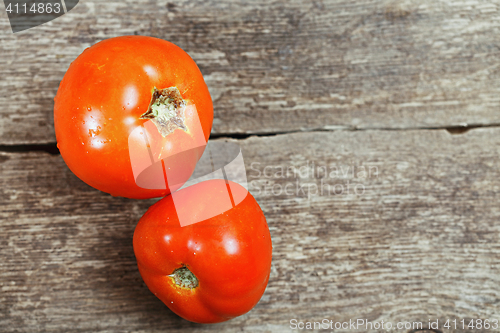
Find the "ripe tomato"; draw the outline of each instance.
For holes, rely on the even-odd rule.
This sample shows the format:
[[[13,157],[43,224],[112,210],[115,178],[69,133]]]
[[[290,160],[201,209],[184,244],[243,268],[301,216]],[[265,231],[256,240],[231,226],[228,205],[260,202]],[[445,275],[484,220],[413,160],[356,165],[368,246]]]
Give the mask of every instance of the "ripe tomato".
[[[87,49],[71,64],[60,85],[55,99],[54,114],[55,129],[59,150],[68,167],[82,180],[93,187],[116,196],[135,198],[149,198],[167,195],[188,179],[202,153],[210,134],[213,118],[213,108],[210,95],[201,73],[193,60],[182,49],[171,43],[157,38],[138,36],[126,36],[104,40]],[[176,179],[175,184],[165,184],[164,175]],[[159,180],[153,171],[160,171],[162,176]]]
[[[209,180],[190,186],[160,200],[149,209],[140,220],[134,232],[133,243],[139,270],[143,279],[150,290],[174,312],[185,319],[199,323],[213,323],[225,321],[248,312],[255,306],[263,294],[268,282],[271,267],[272,247],[269,229],[263,213],[255,199],[242,186],[230,181],[226,184],[225,180]],[[182,227],[178,217],[180,210],[185,217],[189,212],[194,218],[218,211],[221,213],[203,221]],[[225,203],[228,199],[228,191],[233,198],[240,197],[242,201],[225,212]]]

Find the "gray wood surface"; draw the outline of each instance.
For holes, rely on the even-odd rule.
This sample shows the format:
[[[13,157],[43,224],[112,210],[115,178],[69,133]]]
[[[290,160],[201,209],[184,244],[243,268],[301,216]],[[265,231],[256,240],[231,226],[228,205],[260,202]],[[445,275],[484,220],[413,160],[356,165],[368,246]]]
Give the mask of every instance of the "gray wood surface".
[[[12,34],[4,10],[0,13],[0,144],[48,143],[54,141],[52,111],[54,98],[58,85],[70,63],[87,47],[103,39],[119,35],[136,34],[155,36],[172,41],[187,51],[199,64],[213,97],[215,110],[214,133],[268,133],[318,129],[353,128],[419,128],[500,124],[499,100],[500,79],[498,63],[500,18],[497,1],[395,0],[235,1],[194,1],[102,0],[90,1],[82,0],[72,11],[57,20],[18,34]]]
[[[71,12],[47,24],[16,34],[11,33],[6,13],[0,9],[0,269],[0,332],[291,332],[290,319],[307,322],[329,319],[335,322],[363,319],[373,322],[421,322],[427,330],[429,321],[439,320],[439,332],[500,332],[500,329],[442,329],[446,319],[500,319],[500,170],[499,165],[500,141],[500,73],[499,68],[500,20],[498,1],[411,0],[215,1],[82,0]],[[199,65],[214,100],[214,137],[233,137],[243,149],[250,189],[261,205],[270,225],[274,248],[270,283],[261,301],[250,313],[225,323],[213,325],[195,325],[177,317],[148,291],[137,270],[131,241],[136,222],[155,200],[142,201],[111,197],[84,184],[71,173],[60,156],[32,150],[55,150],[52,110],[57,87],[70,63],[87,47],[103,39],[126,34],[150,35],[172,41],[187,51]],[[334,332],[389,332],[381,329],[341,329]],[[244,139],[248,134],[269,134]],[[394,331],[415,333],[412,328]]]
[[[250,313],[225,323],[207,326],[191,324],[175,316],[146,289],[136,268],[131,239],[136,222],[154,200],[143,201],[115,198],[90,188],[75,177],[65,165],[61,157],[40,152],[22,153],[0,153],[1,182],[0,241],[0,326],[2,332],[251,332],[290,332],[290,320],[317,321],[325,318],[340,322],[362,318],[374,322],[420,321],[426,326],[429,319],[443,323],[447,319],[499,319],[500,247],[499,168],[500,128],[473,129],[465,134],[453,135],[444,130],[388,131],[371,130],[300,133],[237,140],[243,151],[251,191],[262,206],[270,226],[273,242],[273,264],[269,285],[261,301]],[[320,188],[323,184],[324,192],[315,193],[315,185]],[[287,176],[280,173],[283,168],[289,171]]]

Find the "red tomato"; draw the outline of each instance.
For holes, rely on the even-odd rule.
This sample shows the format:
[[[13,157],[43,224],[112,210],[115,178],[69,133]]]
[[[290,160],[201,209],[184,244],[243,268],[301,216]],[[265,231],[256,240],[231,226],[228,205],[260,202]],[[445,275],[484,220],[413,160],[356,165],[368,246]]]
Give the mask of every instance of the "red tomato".
[[[186,188],[162,199],[152,206],[140,220],[134,232],[133,243],[139,270],[143,279],[150,290],[174,312],[185,319],[199,323],[213,323],[225,321],[248,312],[257,304],[263,294],[268,282],[271,267],[272,247],[270,233],[263,213],[253,196],[241,186],[232,182],[226,184],[224,180],[209,180]],[[199,222],[182,227],[177,212],[191,212],[191,218],[214,212],[214,207],[219,207],[219,214]],[[229,188],[232,198],[240,197],[242,201],[225,212]]]
[[[210,134],[213,118],[213,108],[209,91],[197,66],[187,53],[172,43],[156,38],[140,36],[126,36],[104,40],[87,49],[71,64],[60,85],[55,99],[54,114],[55,129],[59,150],[68,167],[82,180],[93,187],[116,196],[135,198],[149,198],[167,195],[188,179],[202,153]],[[176,180],[165,185],[164,176]],[[154,171],[161,173],[160,180]]]

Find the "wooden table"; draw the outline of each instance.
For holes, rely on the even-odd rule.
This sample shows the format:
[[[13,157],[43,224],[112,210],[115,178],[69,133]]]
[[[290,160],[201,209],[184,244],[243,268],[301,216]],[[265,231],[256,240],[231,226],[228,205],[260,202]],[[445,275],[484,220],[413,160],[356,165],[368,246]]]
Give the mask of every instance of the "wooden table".
[[[295,331],[290,321],[311,322],[326,319],[341,323],[361,318],[374,323],[422,322],[424,330],[439,319],[439,332],[492,332],[500,329],[444,329],[445,320],[500,319],[500,164],[500,19],[498,1],[421,0],[417,1],[349,0],[206,1],[82,0],[71,12],[50,23],[13,35],[4,10],[0,14],[0,332],[286,332]],[[260,303],[248,314],[222,324],[197,326],[176,316],[148,291],[137,270],[131,241],[136,222],[155,200],[142,201],[111,197],[88,186],[71,173],[57,151],[52,118],[53,99],[68,65],[87,47],[107,37],[130,34],[149,35],[172,41],[187,51],[199,65],[214,100],[215,117],[211,140],[230,140],[242,146],[251,191],[262,206],[270,226],[274,248],[270,283]],[[299,171],[282,178],[278,171],[282,168]],[[354,332],[345,326],[335,332]],[[415,332],[408,327],[397,332]],[[383,331],[363,328],[358,331]]]

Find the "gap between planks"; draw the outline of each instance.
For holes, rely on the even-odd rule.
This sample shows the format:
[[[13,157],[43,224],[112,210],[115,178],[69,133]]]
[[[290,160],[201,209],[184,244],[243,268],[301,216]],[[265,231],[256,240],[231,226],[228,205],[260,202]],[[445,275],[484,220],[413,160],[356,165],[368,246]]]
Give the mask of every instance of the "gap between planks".
[[[322,128],[301,130],[270,132],[254,133],[221,133],[211,134],[210,139],[226,139],[243,140],[252,137],[268,137],[298,133],[313,132],[355,131],[404,131],[427,130],[445,130],[453,135],[462,134],[474,129],[483,128],[495,128],[500,127],[500,123],[495,123],[493,124],[473,124],[462,126],[434,127],[421,127],[389,128],[358,128],[346,126],[340,126],[333,128]],[[15,153],[21,153],[39,151],[43,151],[52,155],[56,155],[60,154],[57,146],[57,142],[50,142],[42,144],[30,144],[8,145],[0,145],[0,152]]]

